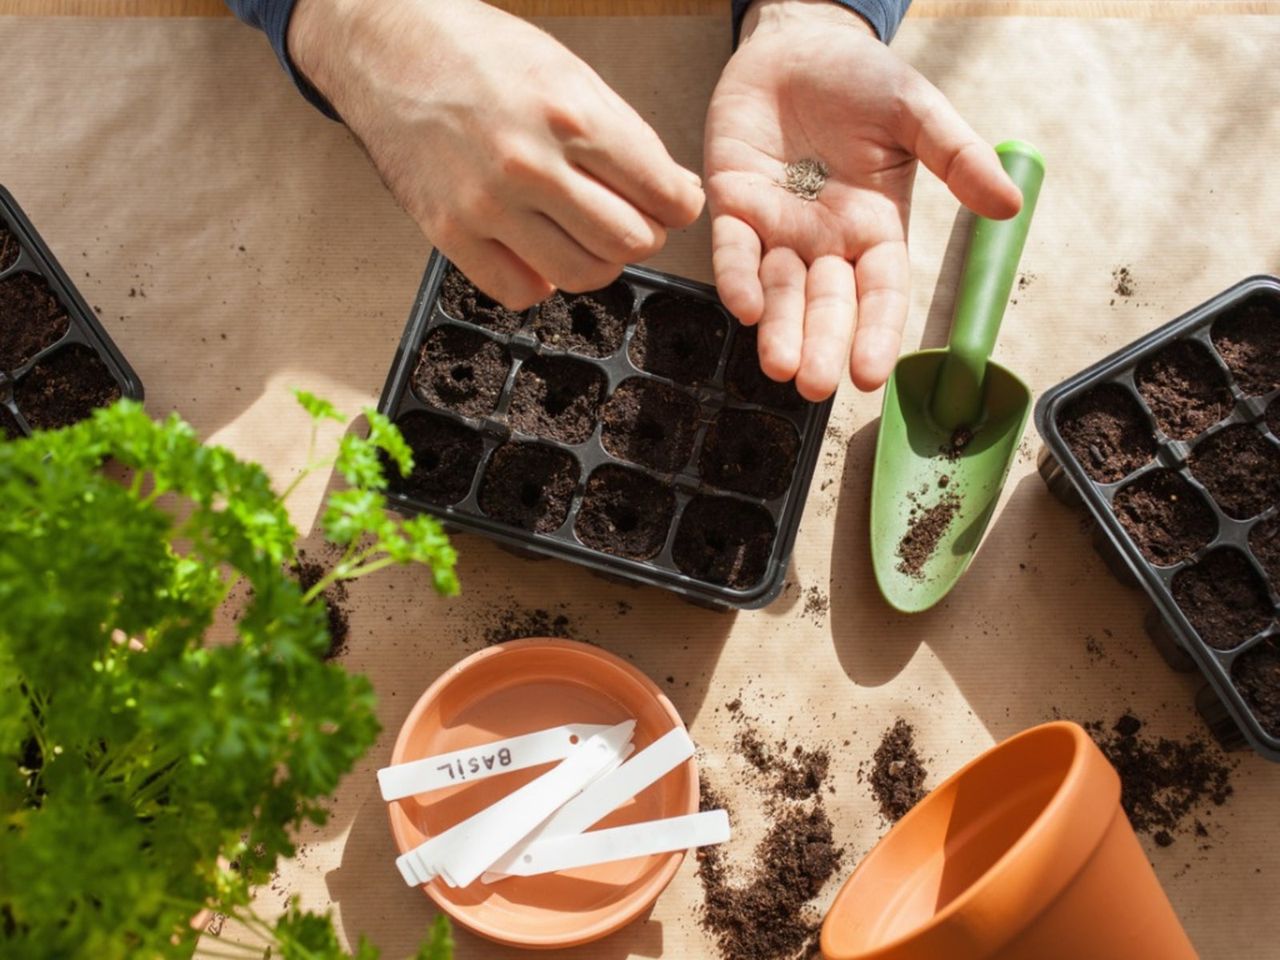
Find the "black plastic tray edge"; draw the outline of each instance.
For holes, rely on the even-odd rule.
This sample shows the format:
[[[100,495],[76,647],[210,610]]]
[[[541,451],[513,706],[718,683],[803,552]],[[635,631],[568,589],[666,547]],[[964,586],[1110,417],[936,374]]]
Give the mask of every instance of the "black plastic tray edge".
[[[806,470],[803,455],[797,462],[798,471],[792,487],[799,512],[794,523],[779,531],[782,541],[773,561],[774,568],[758,585],[747,590],[735,590],[683,577],[684,582],[655,575],[647,565],[625,559],[570,555],[556,545],[512,531],[504,525],[411,500],[389,490],[386,497],[401,510],[413,513],[425,512],[459,529],[476,533],[516,549],[580,565],[606,577],[619,577],[635,583],[658,587],[700,604],[738,609],[759,609],[771,603],[782,591],[818,458],[811,457]],[[405,357],[409,345],[418,341],[423,324],[430,320],[425,308],[434,298],[449,262],[433,249],[377,404],[378,411],[389,417],[394,417],[393,400],[404,392],[410,372]],[[638,266],[627,266],[621,278],[633,277],[674,290],[719,300],[713,286]],[[812,441],[820,446],[833,405],[833,399],[815,406]]]
[[[1056,427],[1056,415],[1060,406],[1086,387],[1132,365],[1139,354],[1155,349],[1205,324],[1212,317],[1260,288],[1270,288],[1280,295],[1280,278],[1260,273],[1244,279],[1206,301],[1043,392],[1033,411],[1037,431],[1113,548],[1201,672],[1251,747],[1270,761],[1280,762],[1280,738],[1270,736],[1263,730],[1220,663],[1152,573],[1148,562],[1141,556],[1115,516],[1098,495],[1095,486],[1066,447]]]

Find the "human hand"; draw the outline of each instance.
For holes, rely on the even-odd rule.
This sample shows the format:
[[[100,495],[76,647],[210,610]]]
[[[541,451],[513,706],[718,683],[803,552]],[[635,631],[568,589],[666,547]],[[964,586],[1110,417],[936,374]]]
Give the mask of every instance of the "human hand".
[[[674,162],[651,127],[588,66],[543,31],[477,0],[397,0],[298,0],[287,39],[294,64],[331,103],[364,146],[394,196],[433,243],[481,289],[511,309],[524,309],[560,288],[575,293],[604,287],[616,278],[624,264],[650,257],[664,245],[667,230],[687,226],[700,212],[704,196],[697,176]]]
[[[863,18],[827,0],[757,0],[744,20],[741,45],[729,61],[714,92],[707,117],[704,166],[711,217],[715,279],[724,304],[745,325],[759,324],[758,345],[763,372],[779,382],[794,378],[798,392],[809,400],[823,400],[837,388],[847,359],[852,380],[859,389],[872,390],[886,382],[898,355],[908,308],[909,264],[906,242],[911,195],[918,157],[964,204],[982,216],[1000,220],[1017,214],[1022,198],[992,149],[962,120],[941,93],[879,41]],[[818,161],[825,171],[808,164],[791,168],[792,189],[817,195],[808,200],[787,188],[788,166],[804,160]]]

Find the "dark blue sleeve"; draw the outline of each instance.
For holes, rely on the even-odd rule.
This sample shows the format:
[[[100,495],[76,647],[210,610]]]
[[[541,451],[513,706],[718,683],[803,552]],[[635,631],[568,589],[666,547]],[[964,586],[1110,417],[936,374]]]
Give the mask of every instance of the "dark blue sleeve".
[[[263,31],[286,72],[303,95],[314,105],[332,119],[340,119],[326,99],[310,84],[293,63],[287,48],[287,33],[296,0],[225,0],[234,15],[245,23]]]
[[[882,41],[887,44],[891,41],[906,13],[911,0],[833,0],[841,5],[851,9],[865,18]],[[733,26],[734,43],[737,43],[742,20],[752,0],[732,0]]]

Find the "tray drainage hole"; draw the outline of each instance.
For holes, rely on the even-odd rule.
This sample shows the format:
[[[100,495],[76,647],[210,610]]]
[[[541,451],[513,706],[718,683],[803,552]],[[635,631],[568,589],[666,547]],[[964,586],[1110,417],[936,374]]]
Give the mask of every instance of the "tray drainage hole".
[[[597,329],[597,319],[589,302],[579,302],[571,305],[570,312],[572,333],[584,339],[591,339],[595,337]]]
[[[746,470],[755,470],[759,465],[759,452],[755,444],[748,441],[739,444],[736,453],[736,458],[740,466]]]
[[[565,387],[559,387],[548,392],[542,403],[543,408],[551,417],[558,417],[570,407],[577,395],[572,389]]]
[[[723,535],[718,532],[709,532],[704,535],[704,541],[709,548],[716,553],[722,553],[727,549],[728,545]]]
[[[636,428],[636,434],[638,438],[655,443],[664,441],[666,437],[666,431],[663,425],[655,419],[643,416],[639,421]]]
[[[434,450],[427,450],[418,452],[416,465],[427,471],[435,471],[440,465],[440,456],[438,452]]]
[[[526,481],[521,485],[520,492],[520,500],[525,507],[532,508],[538,505],[541,497],[541,489],[537,484],[531,481]]]
[[[472,365],[468,364],[456,364],[450,371],[450,376],[453,381],[461,383],[469,382],[474,379],[474,369]]]
[[[628,533],[635,530],[639,522],[639,517],[635,510],[628,507],[621,507],[615,513],[613,518],[615,527],[619,532]]]

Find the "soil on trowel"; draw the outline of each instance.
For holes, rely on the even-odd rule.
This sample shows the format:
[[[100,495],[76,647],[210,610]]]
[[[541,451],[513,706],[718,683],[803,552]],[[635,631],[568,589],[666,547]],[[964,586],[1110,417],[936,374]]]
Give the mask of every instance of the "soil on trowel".
[[[602,371],[587,363],[566,357],[550,356],[535,356],[527,360],[517,372],[510,399],[509,420],[514,428],[526,434],[553,439],[570,445],[585,442],[594,430],[597,410],[603,396],[605,377]]]
[[[897,546],[896,554],[900,558],[896,570],[917,580],[924,580],[924,571],[961,508],[963,501],[955,492],[944,492],[937,502],[927,507],[917,505],[912,507],[906,530]]]
[[[611,455],[665,472],[673,473],[682,469],[690,458],[699,416],[698,403],[685,392],[669,385],[638,377],[624,381],[618,386],[602,411],[602,444]]]
[[[510,442],[495,450],[484,473],[478,496],[480,508],[488,516],[520,528],[538,533],[551,533],[564,523],[579,477],[579,467],[574,457],[564,451],[543,444]]]
[[[1237,384],[1246,392],[1253,395],[1264,394],[1280,386],[1280,299],[1273,294],[1260,294],[1253,296],[1223,315],[1214,322],[1211,335],[1215,347],[1235,376]]]
[[[766,499],[779,497],[789,488],[799,452],[799,437],[795,428],[789,421],[767,413],[726,408],[714,418],[708,428],[700,457],[700,470],[703,481],[713,486]]]
[[[1280,450],[1250,425],[1236,424],[1219,431],[1199,443],[1189,457],[1189,465],[1193,474],[1207,489],[1224,512],[1236,519],[1247,519],[1280,502]]]
[[[639,369],[689,385],[701,383],[714,377],[728,329],[728,321],[721,309],[711,302],[664,294],[655,294],[644,301],[629,352],[632,361]]]
[[[599,551],[633,559],[649,559],[662,550],[675,508],[675,495],[668,486],[640,472],[607,464],[596,469],[589,479],[575,525],[575,533],[582,543]]]
[[[1063,438],[1084,470],[1095,480],[1102,483],[1114,483],[1151,460],[1156,451],[1155,439],[1135,398],[1124,388],[1115,384],[1104,384],[1091,390],[1065,408],[1058,418],[1058,426]]]
[[[1265,584],[1243,553],[1230,547],[1213,550],[1193,566],[1178,573],[1172,581],[1172,593],[1179,606],[1205,643],[1219,650],[1231,649],[1263,630],[1272,619],[1273,611]]]
[[[1264,567],[1273,590],[1280,592],[1280,514],[1258,523],[1251,531],[1249,541],[1250,547],[1255,556]]]
[[[16,262],[21,252],[21,245],[18,239],[4,223],[0,222],[0,271],[6,270]]]
[[[1180,340],[1172,343],[1140,364],[1136,372],[1137,388],[1151,410],[1159,427],[1170,437],[1183,440],[1191,439],[1227,416],[1233,407],[1233,399],[1223,372],[1206,347],[1194,341]]]
[[[478,432],[443,416],[422,411],[413,411],[400,418],[397,425],[413,453],[414,467],[409,477],[402,477],[397,469],[389,465],[385,467],[391,489],[410,497],[441,506],[450,505],[464,498],[469,491],[483,452],[483,440]]]
[[[1265,731],[1272,736],[1280,738],[1280,644],[1274,637],[1248,650],[1237,659],[1232,670],[1234,684]]]
[[[1131,714],[1125,714],[1113,723],[1093,721],[1083,725],[1121,777],[1121,803],[1134,830],[1151,836],[1159,846],[1170,846],[1178,835],[1195,835],[1200,843],[1209,834],[1196,813],[1223,805],[1233,793],[1230,776],[1234,766],[1216,747],[1197,736],[1179,740],[1142,734],[1143,722]]]
[[[774,523],[768,512],[757,505],[726,497],[697,495],[686,506],[674,541],[673,558],[678,568],[684,573],[702,580],[727,585],[736,589],[745,589],[759,583],[766,571],[775,533]]]
[[[611,356],[621,347],[633,300],[632,292],[624,282],[618,281],[608,287],[585,294],[555,293],[539,307],[533,323],[533,330],[541,342],[550,347],[596,358]]]
[[[725,374],[725,385],[731,395],[745,401],[784,410],[802,409],[808,402],[796,390],[794,381],[779,382],[771,379],[761,370],[758,352],[757,326],[739,326],[736,330],[730,352]]]
[[[513,333],[522,325],[524,313],[510,310],[480,291],[458,269],[451,269],[444,278],[438,302],[442,310],[453,319],[469,322],[503,334]]]
[[[11,371],[31,360],[37,353],[56,342],[67,332],[70,322],[69,317],[44,279],[28,273],[19,273],[0,283],[0,370]]]
[[[347,585],[339,580],[327,587],[320,596],[326,611],[330,643],[322,657],[326,660],[336,659],[347,652],[350,630]],[[322,563],[300,550],[292,570],[304,592],[308,591],[321,581],[329,571]]]
[[[1169,470],[1157,470],[1146,474],[1119,490],[1114,498],[1113,509],[1122,525],[1146,558],[1156,565],[1169,566],[1187,559],[1213,539],[1217,529],[1216,517],[1199,493],[1181,475]]]
[[[453,325],[442,325],[427,335],[422,344],[419,361],[412,378],[414,390],[424,402],[472,417],[481,417],[493,413],[512,362],[509,353],[501,344],[476,331]]]
[[[973,439],[973,433],[970,428],[962,426],[956,428],[939,451],[948,462],[958,462],[962,456],[964,451]]]
[[[928,773],[914,742],[914,727],[899,717],[890,729],[886,730],[873,756],[873,766],[867,778],[873,795],[879,805],[879,812],[886,822],[894,824],[918,804],[928,792],[924,786]],[[863,771],[859,768],[859,782],[863,780]]]
[[[23,436],[23,432],[17,420],[14,416],[6,407],[0,406],[0,440],[13,439]]]
[[[81,345],[72,345],[48,355],[33,367],[17,384],[14,391],[15,402],[32,429],[57,429],[88,418],[95,408],[107,406],[121,397],[120,387],[107,366],[93,350]]]

